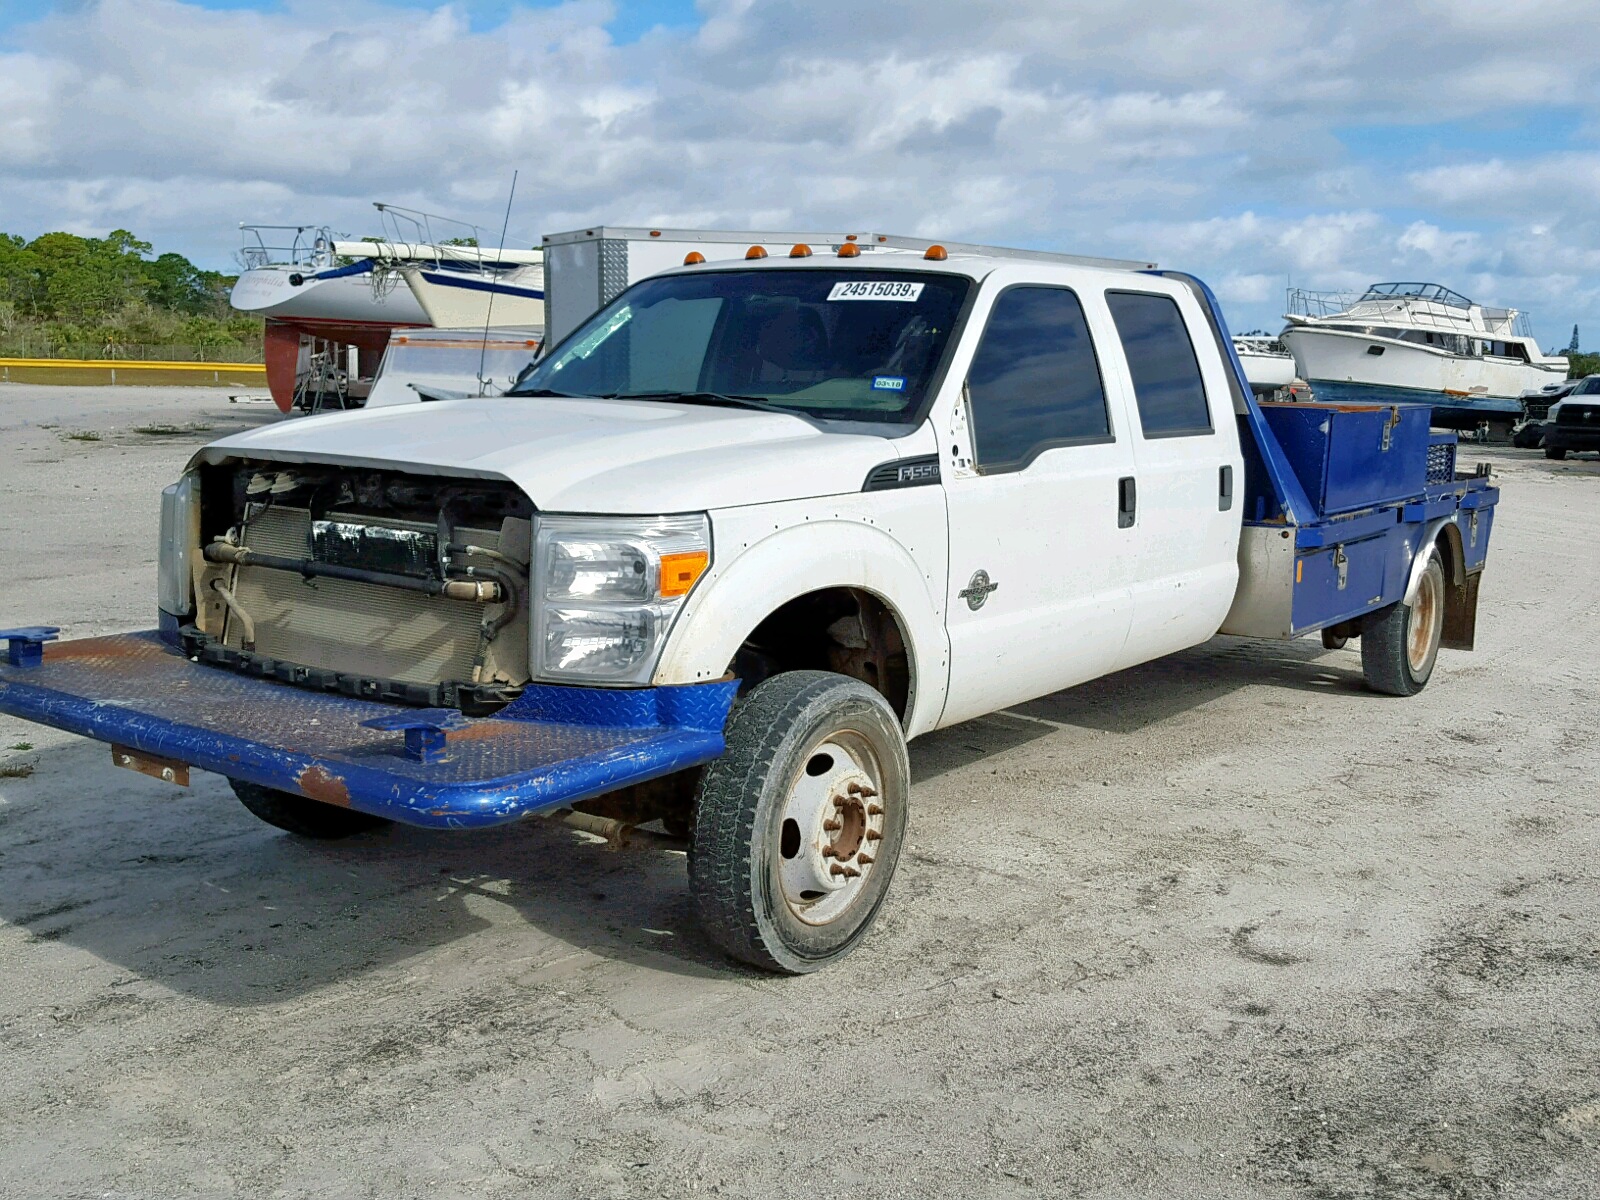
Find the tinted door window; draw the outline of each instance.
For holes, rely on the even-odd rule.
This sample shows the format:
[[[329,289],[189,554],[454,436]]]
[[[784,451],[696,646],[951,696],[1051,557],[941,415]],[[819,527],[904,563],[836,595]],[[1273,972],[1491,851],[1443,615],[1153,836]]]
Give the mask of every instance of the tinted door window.
[[[976,456],[981,467],[990,470],[1024,467],[1038,452],[1050,446],[1112,440],[1101,378],[1090,334],[1077,295],[1063,288],[1015,287],[1004,291],[995,303],[968,375]]]
[[[1130,369],[1143,434],[1147,438],[1204,434],[1213,432],[1199,365],[1178,305],[1168,296],[1113,291],[1106,295]]]

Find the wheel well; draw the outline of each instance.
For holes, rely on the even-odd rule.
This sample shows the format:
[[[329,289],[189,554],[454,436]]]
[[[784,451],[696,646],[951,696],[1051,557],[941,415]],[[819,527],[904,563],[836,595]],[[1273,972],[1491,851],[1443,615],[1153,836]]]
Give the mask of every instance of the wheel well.
[[[1446,577],[1447,584],[1458,586],[1464,581],[1464,559],[1459,528],[1453,523],[1444,525],[1435,541],[1435,545],[1439,551]]]
[[[860,680],[881,693],[903,722],[908,712],[912,685],[912,669],[903,625],[893,610],[877,596],[862,589],[835,587],[808,593],[789,601],[763,619],[742,643],[730,667],[745,690],[778,673],[806,669],[833,671]]]

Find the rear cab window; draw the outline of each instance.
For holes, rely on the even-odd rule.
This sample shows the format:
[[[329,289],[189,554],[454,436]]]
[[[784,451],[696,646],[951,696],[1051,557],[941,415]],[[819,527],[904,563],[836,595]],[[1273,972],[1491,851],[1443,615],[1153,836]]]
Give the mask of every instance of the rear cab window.
[[[967,378],[975,457],[984,474],[1023,469],[1040,453],[1054,447],[1100,443],[1114,441],[1098,360],[1082,306],[1074,291],[1060,286],[1023,284],[1009,287],[996,298],[970,367]]]
[[[1174,299],[1168,295],[1125,291],[1109,291],[1105,294],[1130,372],[1143,438],[1149,439],[1207,435],[1214,432],[1200,366],[1184,318]]]

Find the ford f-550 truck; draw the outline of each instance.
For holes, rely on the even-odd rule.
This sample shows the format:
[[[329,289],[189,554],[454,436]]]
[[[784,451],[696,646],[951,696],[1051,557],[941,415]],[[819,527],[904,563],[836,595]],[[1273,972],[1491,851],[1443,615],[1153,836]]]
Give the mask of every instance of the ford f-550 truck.
[[[208,445],[162,499],[157,630],[56,643],[50,627],[8,630],[0,710],[112,743],[115,762],[181,782],[192,765],[224,775],[256,815],[304,837],[339,837],[391,822],[462,829],[557,813],[613,834],[643,826],[687,842],[689,884],[708,935],[735,957],[774,971],[807,972],[849,953],[873,923],[903,847],[911,791],[907,739],[1201,643],[1214,636],[1357,638],[1371,689],[1405,697],[1429,682],[1440,645],[1470,649],[1497,491],[1486,474],[1457,471],[1455,435],[1429,433],[1427,407],[1259,403],[1251,395],[1214,296],[1197,279],[1136,264],[878,237],[833,245],[751,246],[744,260],[690,263],[633,285],[549,349],[509,395],[287,421]]]

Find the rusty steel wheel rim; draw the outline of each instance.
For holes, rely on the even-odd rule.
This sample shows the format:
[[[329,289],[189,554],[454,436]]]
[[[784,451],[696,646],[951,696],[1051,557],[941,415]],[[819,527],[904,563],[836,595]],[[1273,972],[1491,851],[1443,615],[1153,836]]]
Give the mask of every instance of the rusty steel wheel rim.
[[[1407,639],[1407,658],[1413,677],[1422,677],[1429,671],[1438,646],[1443,607],[1441,573],[1436,565],[1431,564],[1423,573],[1416,599],[1411,608]]]
[[[779,829],[778,877],[782,896],[793,916],[809,925],[826,925],[839,919],[865,894],[886,825],[886,801],[881,788],[884,772],[869,739],[848,729],[827,733],[806,755],[786,797]]]

